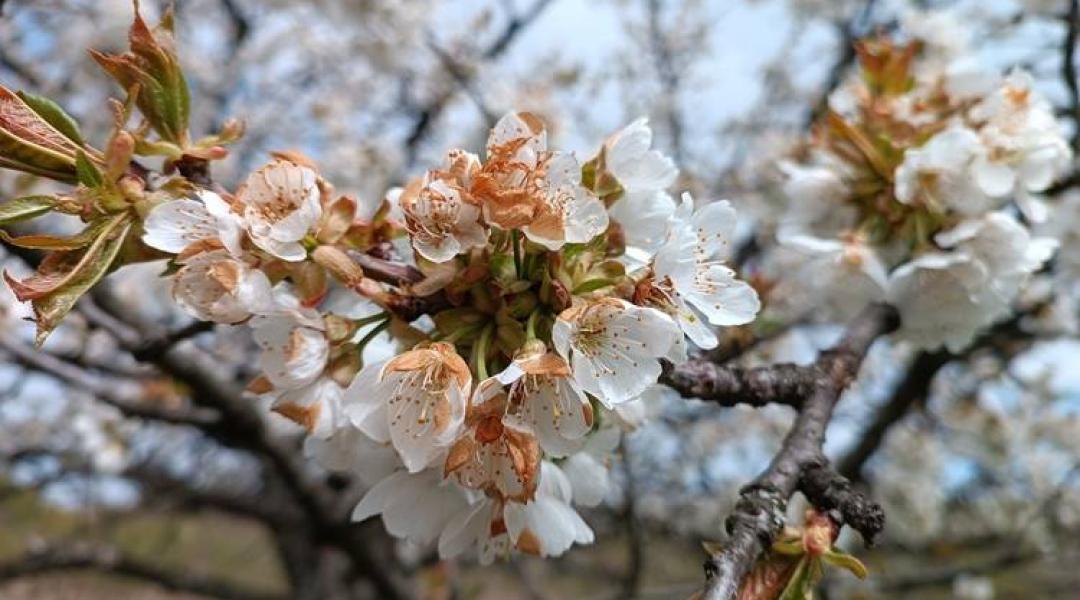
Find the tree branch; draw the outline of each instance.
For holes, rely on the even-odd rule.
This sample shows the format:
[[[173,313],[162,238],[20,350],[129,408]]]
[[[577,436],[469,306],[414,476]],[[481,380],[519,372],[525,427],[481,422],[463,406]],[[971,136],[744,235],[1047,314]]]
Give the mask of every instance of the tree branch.
[[[741,583],[759,555],[769,544],[783,524],[788,500],[796,490],[807,467],[825,465],[822,450],[826,428],[841,392],[854,379],[871,344],[880,336],[895,330],[899,323],[895,309],[881,304],[870,306],[852,322],[843,338],[836,346],[820,354],[815,366],[828,375],[805,401],[780,449],[764,472],[742,490],[734,511],[725,524],[730,536],[722,551],[710,557],[706,564],[706,585],[702,595],[703,600],[727,600],[734,598]]]
[[[865,464],[881,445],[889,429],[907,414],[911,407],[922,402],[927,398],[931,384],[938,371],[948,363],[952,357],[947,351],[924,352],[918,354],[910,365],[904,378],[895,388],[887,401],[877,410],[872,421],[853,448],[838,461],[837,470],[842,476],[856,482],[863,482],[862,469]]]
[[[659,380],[686,397],[692,397],[729,407],[741,404],[759,407],[769,404],[781,404],[796,407],[819,385],[821,378],[829,376],[815,365],[803,366],[787,363],[747,369],[738,367],[719,365],[707,359],[692,359],[682,364],[666,369]]]
[[[433,125],[457,91],[457,87],[470,84],[474,76],[474,72],[463,72],[460,77],[455,76],[456,88],[440,95],[418,111],[416,113],[412,130],[406,138],[407,165],[411,166],[415,161],[418,149]],[[537,0],[530,8],[522,14],[511,17],[506,27],[491,45],[480,54],[481,58],[486,61],[494,60],[503,54],[522,31],[537,19],[553,0]]]
[[[1069,105],[1069,114],[1074,124],[1074,130],[1070,141],[1074,152],[1080,152],[1080,88],[1077,81],[1076,48],[1078,39],[1078,29],[1080,29],[1080,0],[1070,0],[1068,10],[1064,18],[1066,27],[1066,34],[1062,44],[1062,78],[1068,91]]]
[[[885,515],[882,507],[862,493],[853,489],[851,482],[824,463],[810,465],[806,467],[798,484],[798,488],[812,505],[821,510],[835,512],[838,517],[836,521],[846,524],[859,532],[867,546],[874,545],[885,524]]]
[[[55,356],[34,350],[18,342],[9,333],[0,333],[0,347],[8,353],[19,363],[27,367],[50,375],[80,390],[91,394],[101,401],[118,409],[127,417],[152,420],[172,424],[189,425],[201,428],[209,428],[218,424],[218,415],[212,410],[177,410],[145,403],[137,392],[131,386],[117,385],[121,382],[109,382],[98,378]]]
[[[158,585],[167,590],[229,600],[276,600],[283,597],[274,594],[242,589],[229,582],[190,573],[176,573],[124,554],[115,548],[65,543],[64,545],[32,550],[20,558],[0,564],[0,582],[57,571],[85,569],[146,581]]]
[[[867,26],[874,8],[875,0],[866,0],[862,7],[851,20],[845,23],[840,21],[835,24],[839,39],[838,43],[839,55],[830,70],[822,93],[818,100],[807,117],[806,126],[808,127],[820,118],[828,109],[829,98],[835,90],[839,88],[849,67],[855,62],[856,54],[854,45],[856,40]]]
[[[672,156],[676,164],[681,164],[683,157],[683,129],[678,106],[678,94],[681,81],[681,75],[675,63],[671,47],[661,27],[661,11],[660,0],[649,0],[648,7],[649,46],[653,55],[654,67],[664,93],[663,98],[665,112],[664,116],[670,139]]]
[[[389,568],[373,556],[362,539],[358,539],[339,518],[331,500],[325,497],[325,490],[310,483],[301,463],[296,460],[294,448],[287,448],[271,437],[256,406],[244,399],[242,390],[221,373],[220,365],[211,357],[193,347],[175,346],[153,358],[153,364],[191,389],[193,402],[217,409],[223,417],[217,432],[223,439],[247,449],[263,460],[300,508],[311,524],[311,535],[346,552],[378,590],[381,597],[393,600],[408,597],[398,582],[392,579]],[[121,345],[131,353],[144,347],[143,339],[154,336],[144,332],[145,326],[105,287],[100,286],[92,292],[93,299],[110,318],[116,321],[113,325]]]

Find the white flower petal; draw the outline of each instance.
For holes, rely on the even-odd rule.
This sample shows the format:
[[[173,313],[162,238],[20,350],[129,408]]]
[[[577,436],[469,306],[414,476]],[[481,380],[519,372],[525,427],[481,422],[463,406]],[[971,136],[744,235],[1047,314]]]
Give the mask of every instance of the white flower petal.
[[[144,226],[143,242],[149,246],[165,252],[175,254],[179,253],[192,243],[203,240],[216,238],[218,234],[217,221],[200,201],[188,199],[181,199],[162,203],[152,209],[146,219]]]

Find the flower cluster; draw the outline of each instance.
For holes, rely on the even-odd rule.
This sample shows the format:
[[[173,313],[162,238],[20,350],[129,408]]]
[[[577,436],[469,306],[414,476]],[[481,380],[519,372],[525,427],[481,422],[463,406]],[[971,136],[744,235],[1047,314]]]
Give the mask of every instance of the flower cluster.
[[[484,561],[513,549],[549,557],[593,538],[574,506],[598,504],[605,495],[607,458],[619,442],[620,425],[635,421],[641,397],[659,380],[663,359],[678,363],[687,356],[686,336],[702,349],[718,345],[713,327],[748,323],[760,309],[756,292],[723,263],[733,235],[736,213],[726,201],[696,207],[688,194],[677,205],[666,190],[677,176],[673,162],[651,147],[652,132],[641,119],[608,139],[594,158],[582,163],[572,154],[549,149],[545,125],[534,114],[509,113],[491,130],[484,159],[465,150],[451,150],[442,165],[391,193],[372,219],[356,219],[357,202],[333,190],[304,157],[285,154],[258,170],[233,194],[206,191],[156,204],[145,217],[143,243],[172,256],[175,301],[196,318],[228,324],[248,322],[263,353],[252,391],[272,397],[274,410],[309,430],[308,453],[328,468],[347,470],[374,485],[353,512],[357,520],[380,514],[391,534],[420,543],[438,542],[440,555],[451,556],[477,546]],[[400,349],[388,360],[364,360],[366,347],[385,331]]]
[[[962,30],[943,13],[909,23],[918,37],[904,44],[885,38],[863,40],[856,45],[862,76],[837,92],[798,159],[781,165],[786,175],[785,193],[791,204],[778,229],[779,242],[797,258],[784,283],[805,300],[830,310],[833,317],[848,318],[866,302],[886,300],[901,310],[901,336],[926,349],[944,345],[955,352],[967,346],[981,329],[1008,315],[1027,278],[1047,261],[1056,247],[1052,239],[1034,237],[1026,224],[1045,219],[1045,207],[1039,197],[1070,164],[1073,158],[1049,104],[1033,87],[1030,75],[1017,70],[1002,78],[978,69],[964,54]]]

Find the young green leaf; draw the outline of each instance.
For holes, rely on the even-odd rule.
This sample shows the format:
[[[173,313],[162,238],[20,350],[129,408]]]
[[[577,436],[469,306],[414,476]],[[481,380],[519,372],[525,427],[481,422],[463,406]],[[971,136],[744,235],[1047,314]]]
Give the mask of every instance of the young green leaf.
[[[19,301],[36,300],[48,295],[65,286],[87,265],[109,240],[113,238],[119,229],[130,223],[131,215],[127,213],[120,213],[109,218],[108,222],[103,226],[100,233],[91,245],[83,251],[58,251],[47,255],[33,275],[20,280],[14,278],[5,271],[4,277],[11,290]]]
[[[175,45],[171,31],[172,13],[167,12],[159,26],[151,30],[136,9],[135,19],[129,33],[130,52],[122,54],[108,54],[91,50],[91,57],[126,90],[135,95],[134,100],[141,113],[163,140],[185,148],[189,143],[187,130],[190,108],[189,90],[174,49]]]
[[[81,150],[80,146],[59,131],[47,120],[40,115],[18,95],[0,84],[0,166],[24,171],[64,181],[74,180],[75,168],[75,153]]]
[[[584,294],[604,288],[614,284],[614,280],[610,279],[600,278],[586,281],[576,286],[573,290],[573,294],[578,295]]]
[[[804,554],[795,569],[782,593],[778,596],[776,600],[813,600],[813,592],[822,575],[820,561]]]
[[[7,232],[0,230],[0,239],[15,246],[31,249],[48,250],[75,250],[83,248],[94,242],[103,229],[113,221],[109,218],[102,218],[93,222],[77,234],[70,236],[56,236],[36,234],[14,237],[10,236]]]
[[[58,131],[79,146],[84,146],[84,141],[76,121],[69,115],[56,103],[48,98],[23,91],[18,91],[17,95],[35,112]]]
[[[821,556],[824,560],[833,565],[848,570],[860,579],[865,579],[868,575],[868,570],[864,564],[855,557],[849,554],[833,548]]]
[[[0,225],[18,222],[36,217],[50,212],[56,204],[56,198],[44,195],[34,195],[14,199],[0,204]]]
[[[35,341],[38,346],[42,345],[50,333],[55,329],[81,296],[91,289],[111,268],[132,227],[129,219],[116,220],[119,230],[111,230],[100,236],[98,241],[85,252],[77,267],[66,280],[64,284],[45,296],[36,299],[32,302],[37,326]]]
[[[738,591],[737,600],[776,600],[786,587],[802,563],[801,558],[785,555],[769,554],[756,562],[752,570],[743,581]]]
[[[98,169],[84,152],[80,150],[76,155],[76,170],[78,182],[92,189],[100,188],[104,182],[104,178]]]

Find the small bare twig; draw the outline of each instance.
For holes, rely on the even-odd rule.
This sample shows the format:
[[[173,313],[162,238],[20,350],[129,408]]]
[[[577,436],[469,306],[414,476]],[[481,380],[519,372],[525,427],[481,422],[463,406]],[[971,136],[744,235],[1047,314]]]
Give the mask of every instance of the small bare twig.
[[[146,419],[172,424],[189,425],[201,428],[214,427],[218,422],[218,416],[214,411],[205,409],[173,409],[146,403],[136,389],[130,385],[122,385],[123,382],[109,381],[96,377],[74,365],[50,354],[36,351],[14,339],[9,333],[2,333],[0,337],[0,347],[20,363],[27,367],[55,377],[75,388],[93,395],[97,399],[118,409],[127,417]]]
[[[174,572],[125,554],[113,547],[68,543],[31,550],[21,557],[0,564],[0,582],[39,574],[69,570],[93,570],[150,582],[167,590],[226,600],[276,600],[283,597],[273,594],[243,589],[229,582],[188,572],[182,573]]]

